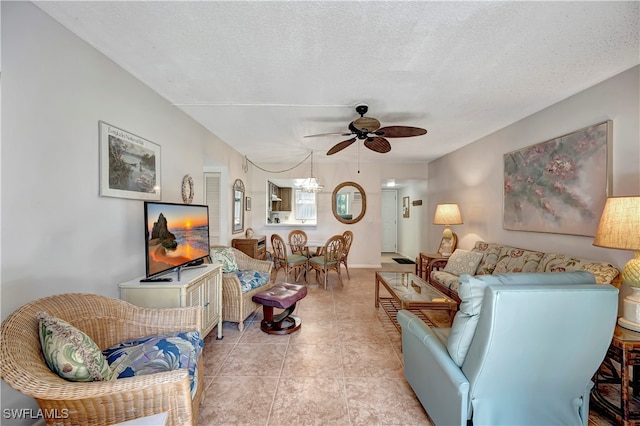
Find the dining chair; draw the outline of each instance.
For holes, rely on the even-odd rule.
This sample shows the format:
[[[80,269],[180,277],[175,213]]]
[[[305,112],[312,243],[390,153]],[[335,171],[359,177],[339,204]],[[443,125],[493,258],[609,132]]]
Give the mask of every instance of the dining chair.
[[[306,272],[308,268],[308,257],[298,254],[287,255],[287,251],[285,242],[283,238],[277,234],[273,234],[271,237],[271,241],[273,252],[274,271],[272,277],[272,281],[275,282],[279,269],[284,269],[285,273],[285,283],[288,279],[291,271],[297,272],[294,274],[296,282],[300,277],[300,275],[304,275],[305,282],[308,281]]]
[[[342,235],[335,235],[328,239],[324,246],[322,255],[313,257],[309,259],[309,270],[314,269],[316,272],[316,280],[319,284],[319,275],[323,274],[323,285],[325,290],[327,287],[328,272],[333,269],[337,273],[339,282],[343,287],[343,282],[341,278],[340,271],[341,258],[343,254],[345,245],[345,241]]]
[[[289,244],[292,254],[302,255],[308,258],[310,257],[309,252],[307,245],[307,236],[305,232],[301,230],[292,230],[288,235],[288,240]]]
[[[340,261],[345,267],[349,281],[350,277],[348,267],[348,256],[353,240],[354,235],[352,231],[348,230],[342,233],[345,243],[343,254],[340,259]]]

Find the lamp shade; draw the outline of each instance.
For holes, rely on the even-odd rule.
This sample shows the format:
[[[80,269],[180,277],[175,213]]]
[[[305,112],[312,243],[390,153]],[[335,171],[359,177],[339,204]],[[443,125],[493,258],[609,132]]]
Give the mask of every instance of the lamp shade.
[[[439,204],[437,205],[434,217],[433,224],[440,225],[452,225],[463,224],[458,204],[452,203],[450,204]]]
[[[607,199],[599,224],[593,245],[602,247],[620,249],[632,250],[636,251],[640,250],[640,196],[634,196],[632,197],[611,197]]]

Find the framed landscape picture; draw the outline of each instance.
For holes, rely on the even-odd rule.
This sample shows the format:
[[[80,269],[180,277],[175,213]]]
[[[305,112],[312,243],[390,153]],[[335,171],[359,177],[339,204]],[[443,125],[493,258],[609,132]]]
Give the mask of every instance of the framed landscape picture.
[[[612,122],[609,120],[568,134],[515,151],[504,154],[504,173],[503,202],[504,228],[510,230],[554,233],[587,236],[595,236],[601,213],[611,188],[611,142]]]
[[[148,200],[161,200],[160,179],[160,146],[143,138],[99,120],[100,164],[100,195],[104,196]]]

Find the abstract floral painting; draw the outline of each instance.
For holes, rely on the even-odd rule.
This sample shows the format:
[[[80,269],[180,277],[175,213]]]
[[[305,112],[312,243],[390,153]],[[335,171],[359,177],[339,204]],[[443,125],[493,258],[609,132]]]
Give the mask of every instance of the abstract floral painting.
[[[586,236],[594,236],[596,232],[602,210],[610,189],[610,163],[612,121],[605,122],[587,127],[568,134],[515,151],[504,154],[504,229],[513,230],[568,234]]]

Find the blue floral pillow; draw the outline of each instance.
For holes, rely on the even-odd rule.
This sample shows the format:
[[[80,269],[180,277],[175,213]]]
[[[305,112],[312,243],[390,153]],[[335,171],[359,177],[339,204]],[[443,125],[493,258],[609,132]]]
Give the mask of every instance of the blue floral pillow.
[[[238,270],[236,274],[241,284],[242,292],[243,294],[254,289],[262,286],[269,282],[270,278],[270,274],[252,270]]]
[[[184,368],[188,369],[191,384],[190,391],[193,399],[197,388],[197,363],[203,347],[203,341],[198,331],[182,332],[173,334],[152,336],[123,342],[104,350],[103,352],[114,374],[119,378],[129,377],[179,369]]]

